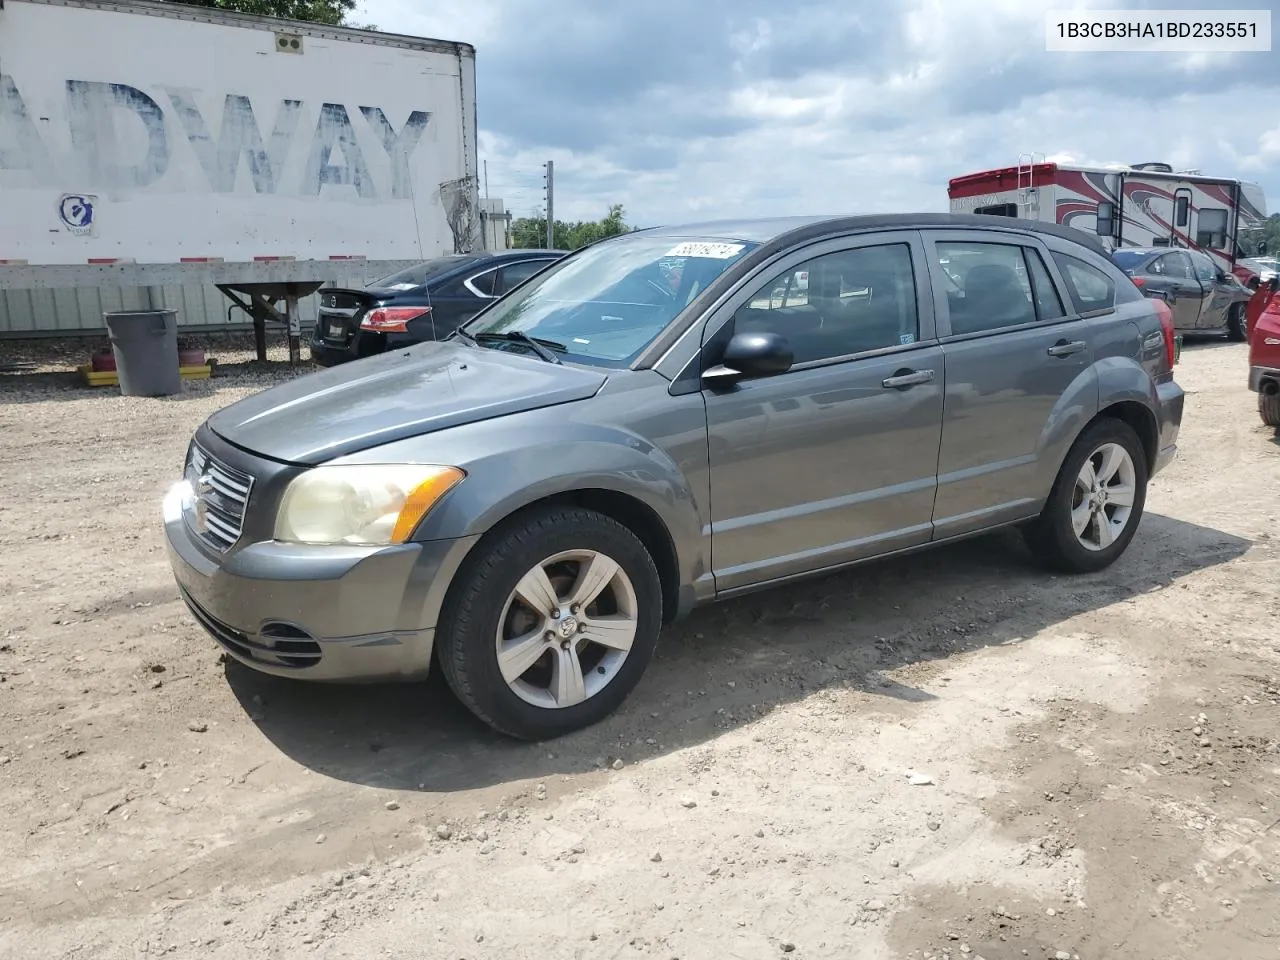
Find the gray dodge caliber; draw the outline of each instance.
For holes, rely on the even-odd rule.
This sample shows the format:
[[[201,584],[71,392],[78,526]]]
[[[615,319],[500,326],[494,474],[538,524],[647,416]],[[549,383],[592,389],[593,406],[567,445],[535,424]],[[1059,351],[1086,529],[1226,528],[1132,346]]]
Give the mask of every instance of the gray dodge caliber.
[[[922,214],[717,222],[637,231],[581,249],[512,290],[442,342],[426,343],[305,376],[219,410],[197,429],[181,480],[165,498],[164,517],[173,571],[192,614],[232,658],[279,676],[344,681],[422,678],[437,663],[455,694],[488,725],[517,738],[550,738],[596,722],[620,706],[651,660],[661,626],[701,604],[852,564],[1017,525],[1040,560],[1067,572],[1097,571],[1118,559],[1138,529],[1149,478],[1175,455],[1184,395],[1173,380],[1174,340],[1167,309],[1142,294],[1092,237],[1069,228],[989,216]]]

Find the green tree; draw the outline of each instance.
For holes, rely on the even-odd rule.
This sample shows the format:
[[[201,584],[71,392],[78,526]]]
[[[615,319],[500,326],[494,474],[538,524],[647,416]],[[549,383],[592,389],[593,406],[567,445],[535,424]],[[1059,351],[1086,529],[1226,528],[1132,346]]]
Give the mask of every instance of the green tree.
[[[186,4],[248,14],[314,22],[329,25],[351,25],[347,19],[357,6],[357,0],[183,0]]]
[[[625,221],[623,204],[612,204],[604,218],[597,221],[579,221],[571,223],[556,219],[554,226],[554,249],[574,250],[606,238],[630,231]],[[511,244],[513,248],[542,248],[546,246],[546,216],[535,216],[513,220],[511,228]]]
[[[1280,253],[1280,214],[1273,214],[1256,227],[1240,230],[1238,256],[1251,257],[1257,255],[1263,243],[1267,256],[1275,256]]]

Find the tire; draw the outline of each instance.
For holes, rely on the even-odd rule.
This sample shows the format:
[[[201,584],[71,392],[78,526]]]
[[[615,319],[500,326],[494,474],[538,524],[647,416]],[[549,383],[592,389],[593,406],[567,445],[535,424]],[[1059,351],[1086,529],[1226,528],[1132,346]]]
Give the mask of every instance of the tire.
[[[1229,313],[1227,323],[1227,337],[1230,342],[1245,342],[1247,338],[1247,315],[1244,303],[1237,303],[1232,306]]]
[[[1148,477],[1146,454],[1136,433],[1127,423],[1104,416],[1086,428],[1072,446],[1065,458],[1040,516],[1023,530],[1028,547],[1041,563],[1054,570],[1070,573],[1090,573],[1109,567],[1124,551],[1135,534],[1143,513]],[[1103,546],[1103,531],[1095,516],[1080,536],[1073,525],[1073,513],[1088,512],[1091,498],[1086,496],[1081,503],[1077,498],[1079,479],[1087,461],[1099,462],[1099,452],[1118,446],[1128,457],[1129,467],[1115,474],[1132,473],[1132,497],[1122,529],[1117,530],[1112,521],[1107,527],[1109,543]],[[1108,499],[1113,512],[1104,516],[1119,517],[1120,504]],[[1108,487],[1116,498],[1120,498],[1119,487]],[[1081,538],[1093,541],[1094,548],[1085,545]]]
[[[662,588],[656,566],[643,544],[629,529],[601,513],[574,507],[552,507],[517,516],[486,535],[458,574],[446,600],[437,631],[436,650],[447,684],[470,711],[500,733],[522,740],[552,739],[595,724],[616,710],[636,686],[652,657],[662,622]],[[599,556],[617,565],[617,572],[575,617],[567,609],[572,588]],[[551,584],[566,615],[554,620],[517,594],[517,585]],[[622,622],[624,634],[633,624],[635,633],[625,653],[594,642],[593,636]],[[499,659],[500,643],[508,648],[508,671],[514,671],[541,646],[541,653],[511,682],[505,677]],[[568,666],[570,653],[577,664],[576,672]],[[523,593],[546,595],[522,586]],[[538,581],[535,567],[547,575]],[[541,690],[538,680],[546,679],[547,689]]]
[[[1280,429],[1280,393],[1267,394],[1259,393],[1258,406],[1259,414],[1264,424],[1269,427]]]

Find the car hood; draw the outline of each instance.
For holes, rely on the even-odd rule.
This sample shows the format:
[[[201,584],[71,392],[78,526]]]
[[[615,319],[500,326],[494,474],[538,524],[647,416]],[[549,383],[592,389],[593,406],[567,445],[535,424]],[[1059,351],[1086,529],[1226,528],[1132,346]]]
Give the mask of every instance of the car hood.
[[[225,440],[248,451],[280,461],[312,465],[389,442],[491,418],[589,398],[608,380],[604,372],[567,364],[556,365],[532,356],[447,341],[426,343],[343,364],[303,376],[230,405],[209,418],[208,427]]]

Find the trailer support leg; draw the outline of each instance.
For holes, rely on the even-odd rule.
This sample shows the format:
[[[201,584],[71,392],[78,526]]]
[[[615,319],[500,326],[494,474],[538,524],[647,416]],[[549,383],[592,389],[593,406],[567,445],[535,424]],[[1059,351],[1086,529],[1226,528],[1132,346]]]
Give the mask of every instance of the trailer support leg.
[[[286,329],[290,362],[294,366],[301,364],[301,327],[299,311],[299,299],[310,295],[320,288],[322,281],[290,281],[277,283],[217,284],[218,289],[236,305],[252,318],[256,351],[258,361],[266,361],[266,326],[268,322],[282,325]],[[275,304],[283,300],[282,310]]]
[[[254,310],[251,313],[253,320],[254,339],[257,358],[260,361],[265,362],[267,358],[266,335],[266,324],[265,319],[258,311]]]
[[[288,346],[291,365],[296,366],[301,362],[300,343],[300,321],[298,313],[298,299],[295,295],[286,296],[285,310],[288,332]]]

